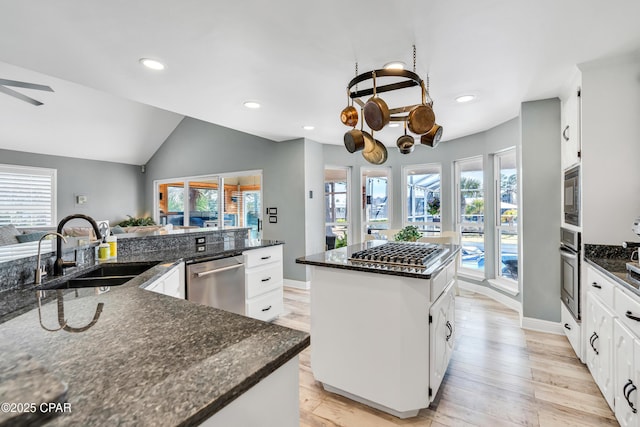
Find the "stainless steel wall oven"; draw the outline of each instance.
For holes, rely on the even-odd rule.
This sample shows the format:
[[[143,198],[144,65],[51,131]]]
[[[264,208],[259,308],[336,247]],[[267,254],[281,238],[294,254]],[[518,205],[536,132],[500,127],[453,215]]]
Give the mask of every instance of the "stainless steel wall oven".
[[[561,297],[562,301],[578,322],[581,318],[580,295],[581,290],[580,269],[580,232],[565,228],[561,228],[560,258],[561,260]]]

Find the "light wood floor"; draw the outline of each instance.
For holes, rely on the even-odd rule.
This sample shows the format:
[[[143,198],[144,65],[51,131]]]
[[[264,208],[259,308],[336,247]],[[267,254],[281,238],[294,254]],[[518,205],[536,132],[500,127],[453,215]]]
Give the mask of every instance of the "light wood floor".
[[[304,427],[330,427],[334,426],[357,427],[400,426],[491,426],[617,426],[618,424],[586,367],[577,358],[565,337],[519,329],[517,313],[486,297],[461,290],[461,295],[456,298],[456,312],[457,334],[455,349],[446,376],[435,400],[429,408],[421,410],[416,418],[402,420],[337,395],[325,392],[320,384],[315,381],[310,366],[310,347],[300,354],[300,425]],[[285,314],[274,323],[309,332],[310,325],[309,292],[285,287]]]

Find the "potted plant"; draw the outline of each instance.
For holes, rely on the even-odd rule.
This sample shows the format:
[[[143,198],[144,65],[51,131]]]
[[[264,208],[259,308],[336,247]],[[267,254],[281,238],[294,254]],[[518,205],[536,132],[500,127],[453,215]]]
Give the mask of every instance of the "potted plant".
[[[394,237],[396,241],[400,241],[415,242],[423,236],[417,226],[409,225],[400,230]]]

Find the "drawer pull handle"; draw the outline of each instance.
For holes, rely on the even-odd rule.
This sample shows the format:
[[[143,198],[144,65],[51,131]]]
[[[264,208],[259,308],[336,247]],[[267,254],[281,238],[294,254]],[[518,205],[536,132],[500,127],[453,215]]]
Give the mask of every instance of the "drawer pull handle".
[[[271,256],[265,256],[260,258],[262,259],[260,260],[267,260],[271,258]]]
[[[572,329],[570,325],[567,323],[565,323],[564,326],[565,329],[570,330]]]
[[[633,316],[631,311],[626,311],[625,316],[628,318],[632,320],[639,321],[640,323],[640,317],[634,316]]]
[[[261,311],[265,312],[270,310],[272,307],[270,304],[268,307],[262,309]]]
[[[451,338],[453,333],[453,329],[451,324],[448,320],[446,323],[446,326],[449,330],[449,332],[446,337],[446,341],[449,341]]]
[[[597,282],[593,282],[592,285],[592,287],[599,289],[603,288],[600,286],[602,285],[597,284]]]
[[[623,394],[625,398],[633,413],[637,413],[637,409],[635,408],[633,403],[630,401],[630,397],[631,393],[637,389],[635,385],[633,383],[631,379],[630,378],[623,388]],[[628,389],[627,391],[627,387],[629,387]]]
[[[596,349],[594,345],[595,341],[599,338],[596,332],[594,332],[591,337],[590,339],[590,343],[591,347],[597,356],[599,353],[597,349]]]
[[[271,277],[267,277],[269,278],[261,279],[261,282],[267,282],[271,280]]]

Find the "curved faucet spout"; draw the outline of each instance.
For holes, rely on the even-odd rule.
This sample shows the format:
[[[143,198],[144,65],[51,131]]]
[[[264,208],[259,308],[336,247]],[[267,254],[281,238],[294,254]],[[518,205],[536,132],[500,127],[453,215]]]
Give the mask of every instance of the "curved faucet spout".
[[[73,219],[84,219],[90,223],[95,233],[98,240],[101,240],[102,236],[98,226],[95,220],[88,215],[80,214],[74,214],[66,217],[62,219],[59,223],[57,227],[57,233],[61,235],[64,225],[68,222]],[[59,276],[64,274],[64,262],[62,258],[62,241],[59,236],[57,239],[56,252],[56,260],[54,266],[54,275]]]

